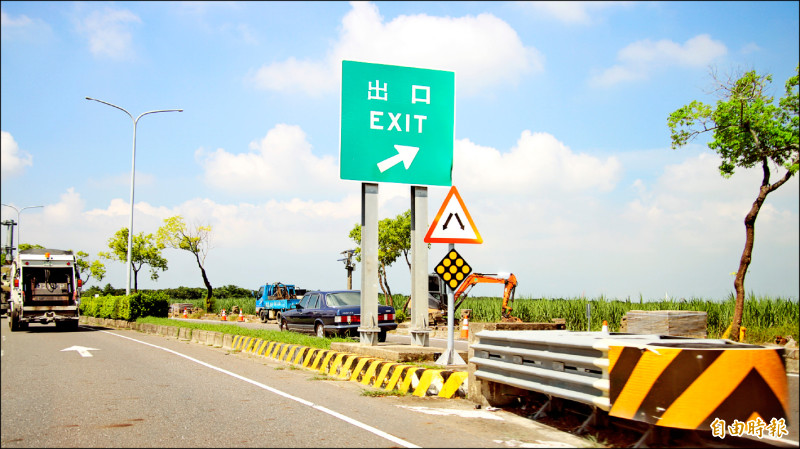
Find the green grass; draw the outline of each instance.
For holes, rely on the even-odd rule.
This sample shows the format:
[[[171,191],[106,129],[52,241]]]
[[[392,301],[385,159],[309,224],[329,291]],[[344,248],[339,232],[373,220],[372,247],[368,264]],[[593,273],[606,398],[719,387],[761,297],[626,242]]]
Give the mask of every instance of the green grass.
[[[390,391],[382,390],[368,390],[366,389],[361,391],[361,396],[374,397],[398,396],[405,396],[405,394],[396,389]]]
[[[602,321],[607,320],[610,331],[619,331],[621,320],[630,310],[672,310],[705,311],[707,315],[707,328],[708,338],[719,338],[731,323],[735,302],[733,294],[723,301],[704,300],[699,298],[651,301],[610,300],[602,296],[596,299],[580,298],[518,298],[514,301],[512,314],[526,322],[550,322],[554,318],[565,318],[567,330],[585,331],[589,323],[589,330],[598,331],[602,328]],[[745,341],[752,343],[768,343],[773,341],[776,335],[791,335],[797,341],[800,331],[800,308],[796,300],[779,298],[757,297],[752,293],[745,299],[742,325],[747,328]],[[470,297],[463,301],[459,309],[471,309],[473,322],[499,322],[502,300],[498,298],[484,297]],[[591,310],[591,323],[587,322],[586,313],[587,303]],[[455,316],[460,317],[460,311],[456,311]]]
[[[137,319],[137,322],[188,328],[208,331],[219,332],[224,334],[241,335],[254,338],[260,338],[264,340],[305,346],[314,348],[329,349],[332,342],[351,342],[355,339],[338,337],[330,338],[320,338],[313,336],[292,332],[286,332],[264,329],[252,329],[230,324],[201,323],[180,321],[166,318],[145,317]]]
[[[630,310],[682,310],[703,311],[707,312],[707,328],[708,338],[720,338],[732,320],[735,297],[731,294],[724,300],[709,300],[700,298],[648,301],[642,301],[641,297],[632,300],[609,299],[603,296],[594,299],[584,298],[539,298],[519,297],[514,301],[512,314],[526,322],[550,322],[554,318],[564,318],[568,330],[585,331],[588,324],[591,331],[600,331],[603,319],[608,321],[610,331],[619,331],[621,320]],[[745,341],[752,343],[771,343],[776,335],[786,336],[791,335],[795,340],[800,341],[800,310],[797,300],[780,298],[760,297],[751,292],[745,300],[743,326],[747,329]],[[351,342],[356,340],[346,338],[320,339],[306,335],[267,330],[256,330],[221,324],[187,323],[175,320],[149,321],[142,320],[159,320],[154,318],[144,318],[137,321],[188,327],[225,333],[236,334],[329,350],[331,341]],[[494,297],[467,297],[459,309],[472,309],[472,322],[499,322],[502,299]],[[224,308],[229,311],[234,304],[240,306],[245,314],[254,314],[254,298],[215,298],[215,313]],[[397,308],[401,308],[406,298],[402,295],[392,295]],[[591,308],[591,323],[587,323],[586,314],[587,303]],[[204,300],[190,301],[201,308]],[[379,295],[379,302],[385,303],[384,295]],[[455,317],[461,317],[460,310],[456,310]]]

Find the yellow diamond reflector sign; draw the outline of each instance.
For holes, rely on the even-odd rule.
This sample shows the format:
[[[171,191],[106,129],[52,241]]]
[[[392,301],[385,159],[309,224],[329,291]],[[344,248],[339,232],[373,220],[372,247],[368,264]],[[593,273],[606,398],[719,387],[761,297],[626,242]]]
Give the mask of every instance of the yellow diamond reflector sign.
[[[449,287],[454,291],[468,276],[472,270],[470,266],[455,249],[449,251],[433,270],[445,283]]]

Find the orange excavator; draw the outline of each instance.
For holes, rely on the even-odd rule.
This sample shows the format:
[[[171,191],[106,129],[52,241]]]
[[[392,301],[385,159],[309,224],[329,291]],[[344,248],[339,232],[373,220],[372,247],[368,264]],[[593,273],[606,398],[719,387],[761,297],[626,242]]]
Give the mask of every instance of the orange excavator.
[[[454,310],[458,309],[470,290],[478,283],[504,283],[504,292],[501,310],[501,322],[521,322],[520,319],[512,316],[515,289],[518,283],[514,273],[479,273],[473,272],[461,283],[454,293]],[[432,324],[440,321],[447,309],[447,299],[445,287],[436,274],[430,274],[429,279],[429,318]]]

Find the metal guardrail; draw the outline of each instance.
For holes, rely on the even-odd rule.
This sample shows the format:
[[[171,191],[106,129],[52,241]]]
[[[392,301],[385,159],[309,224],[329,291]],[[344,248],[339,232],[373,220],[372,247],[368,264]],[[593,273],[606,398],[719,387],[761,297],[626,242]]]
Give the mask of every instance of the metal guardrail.
[[[611,345],[644,348],[652,344],[676,343],[681,346],[729,345],[729,340],[714,340],[647,334],[559,331],[482,331],[477,333],[478,343],[471,346],[474,352],[470,362],[476,365],[475,377],[490,381],[583,403],[609,411],[612,405],[610,400],[609,361],[608,352]]]
[[[478,379],[546,394],[551,398],[561,398],[586,404],[607,412],[612,416],[666,427],[707,430],[720,420],[750,422],[754,413],[766,422],[785,420],[789,413],[784,349],[738,343],[729,340],[600,332],[536,331],[482,331],[477,333],[470,363],[475,365],[474,376]]]
[[[470,362],[476,365],[475,377],[559,397],[595,406],[606,411],[610,410],[608,345],[604,343],[598,332],[536,331],[482,331],[477,333],[478,343],[471,346],[474,352]]]

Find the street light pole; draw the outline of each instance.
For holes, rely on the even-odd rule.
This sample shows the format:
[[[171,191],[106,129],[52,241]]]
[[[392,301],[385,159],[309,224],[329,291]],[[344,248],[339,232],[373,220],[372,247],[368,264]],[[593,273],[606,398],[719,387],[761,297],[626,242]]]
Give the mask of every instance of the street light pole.
[[[131,176],[130,201],[131,206],[129,231],[127,247],[127,265],[126,288],[126,295],[130,295],[132,263],[132,250],[133,228],[134,202],[134,189],[135,167],[136,141],[136,132],[138,120],[145,115],[163,112],[182,112],[182,109],[157,110],[144,112],[134,119],[132,115],[125,109],[116,105],[104,101],[89,97],[84,97],[88,100],[96,101],[118,109],[126,113],[133,120],[133,139],[132,162]]]
[[[33,208],[40,208],[45,207],[40,205],[36,206],[31,206],[23,207],[22,209],[18,209],[14,206],[9,205],[4,203],[1,205],[9,207],[17,211],[17,249],[21,243],[21,230],[20,213],[26,209]]]

